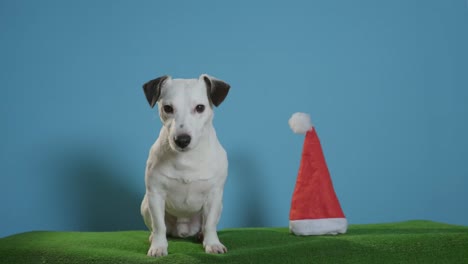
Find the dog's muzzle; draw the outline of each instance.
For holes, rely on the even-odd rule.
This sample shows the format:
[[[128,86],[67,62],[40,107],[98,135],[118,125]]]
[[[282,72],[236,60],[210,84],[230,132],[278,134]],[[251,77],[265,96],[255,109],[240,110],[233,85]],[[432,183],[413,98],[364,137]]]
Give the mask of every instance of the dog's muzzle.
[[[187,147],[190,143],[191,142],[191,138],[190,135],[186,134],[182,134],[175,137],[174,138],[174,142],[179,148],[183,149]]]

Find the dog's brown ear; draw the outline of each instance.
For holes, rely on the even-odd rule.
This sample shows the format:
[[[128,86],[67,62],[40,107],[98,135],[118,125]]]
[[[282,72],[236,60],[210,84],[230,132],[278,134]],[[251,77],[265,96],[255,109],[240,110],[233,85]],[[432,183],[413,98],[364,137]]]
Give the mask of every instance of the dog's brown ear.
[[[163,84],[163,83],[170,77],[166,75],[149,81],[143,85],[143,89],[148,102],[150,105],[152,109],[154,106],[157,102],[161,93],[161,88]]]
[[[230,87],[231,86],[223,81],[222,81],[210,76],[204,74],[200,77],[202,77],[205,83],[206,84],[208,97],[211,103],[217,107],[218,106],[223,102],[227,95],[229,91]]]

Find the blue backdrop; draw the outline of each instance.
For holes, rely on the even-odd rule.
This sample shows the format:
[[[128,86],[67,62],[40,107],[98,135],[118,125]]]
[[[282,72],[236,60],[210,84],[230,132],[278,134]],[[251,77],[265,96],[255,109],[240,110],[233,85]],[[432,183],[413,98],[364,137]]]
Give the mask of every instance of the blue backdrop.
[[[468,49],[468,4],[466,0],[330,1],[158,1],[35,1],[1,0],[0,5],[0,143],[0,236],[31,230],[120,230],[145,228],[138,211],[144,192],[144,169],[149,148],[156,138],[161,125],[155,110],[149,108],[141,88],[143,82],[167,73],[176,78],[196,78],[204,72],[231,83],[230,95],[217,111],[214,122],[220,139],[229,154],[230,166],[224,201],[224,210],[219,228],[250,226],[287,226],[290,203],[301,155],[303,137],[292,133],[287,124],[289,116],[296,111],[309,112],[319,134],[339,199],[350,223],[366,223],[421,219],[468,225]]]

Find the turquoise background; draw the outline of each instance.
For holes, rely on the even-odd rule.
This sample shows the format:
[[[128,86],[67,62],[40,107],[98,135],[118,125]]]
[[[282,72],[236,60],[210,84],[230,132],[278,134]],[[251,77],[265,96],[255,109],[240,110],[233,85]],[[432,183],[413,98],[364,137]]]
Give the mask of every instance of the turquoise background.
[[[350,223],[369,223],[421,219],[468,225],[468,4],[467,0],[318,1],[35,1],[1,0],[0,5],[0,236],[31,230],[112,230],[143,229],[144,225],[139,213],[139,205],[144,193],[144,169],[149,148],[156,138],[161,125],[156,111],[148,106],[141,87],[144,82],[165,74],[178,78],[196,78],[205,72],[231,83],[232,89],[225,102],[217,109],[214,122],[220,139],[229,154],[230,165],[224,200],[224,209],[219,228],[249,226],[287,226],[290,202],[300,160],[303,136],[293,134],[287,123],[291,114],[298,111],[310,113],[321,140],[338,197]]]

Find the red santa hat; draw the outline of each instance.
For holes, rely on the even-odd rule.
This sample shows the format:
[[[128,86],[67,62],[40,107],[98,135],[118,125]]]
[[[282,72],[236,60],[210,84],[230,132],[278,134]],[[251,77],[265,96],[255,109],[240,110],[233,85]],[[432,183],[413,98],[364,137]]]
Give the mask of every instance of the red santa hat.
[[[292,199],[290,214],[290,231],[296,235],[320,235],[345,233],[347,230],[347,222],[335,192],[323,153],[320,142],[315,129],[312,125],[308,114],[302,113],[295,113],[289,120],[289,124],[292,130],[296,133],[306,134],[298,175]]]

